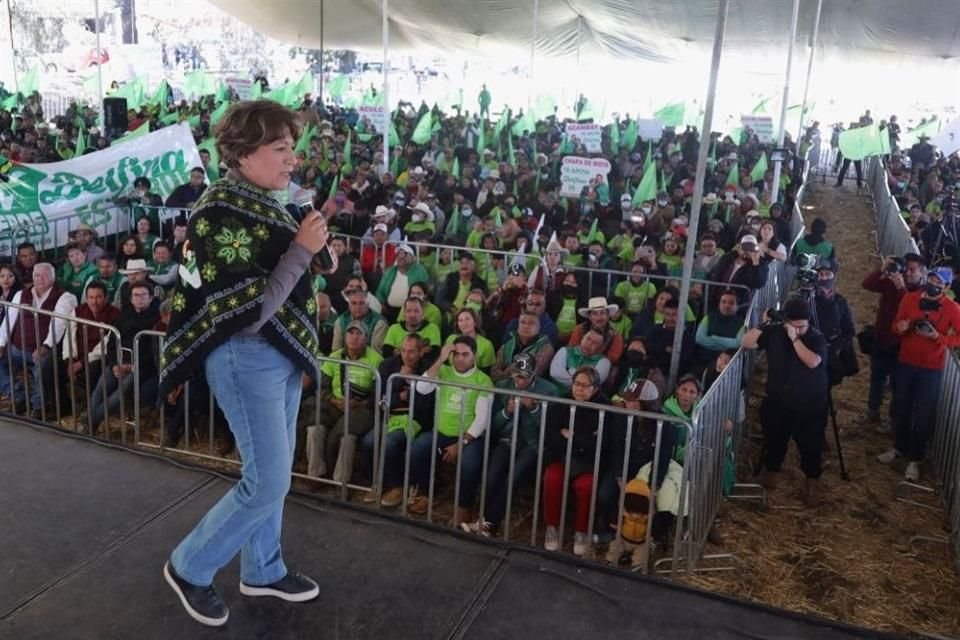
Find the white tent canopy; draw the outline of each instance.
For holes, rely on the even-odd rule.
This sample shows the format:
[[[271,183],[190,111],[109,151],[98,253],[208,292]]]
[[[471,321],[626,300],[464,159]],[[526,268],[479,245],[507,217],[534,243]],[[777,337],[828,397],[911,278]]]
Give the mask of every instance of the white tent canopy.
[[[719,0],[539,0],[536,50],[538,56],[603,55],[668,63],[692,48],[707,53],[712,44]],[[818,47],[828,55],[893,56],[915,56],[941,59],[960,58],[960,6],[956,0],[926,0],[920,4],[899,0],[829,0],[824,3]],[[533,0],[389,0],[390,50],[407,51],[416,49],[479,54],[502,54],[505,48],[529,50],[533,33]],[[211,0],[216,6],[274,38],[311,48],[323,47],[378,51],[381,45],[381,0]],[[730,7],[725,48],[731,51],[785,50],[792,7],[791,0],[733,0]],[[798,42],[809,41],[816,2],[801,2]],[[320,3],[324,1],[323,22],[319,19]]]

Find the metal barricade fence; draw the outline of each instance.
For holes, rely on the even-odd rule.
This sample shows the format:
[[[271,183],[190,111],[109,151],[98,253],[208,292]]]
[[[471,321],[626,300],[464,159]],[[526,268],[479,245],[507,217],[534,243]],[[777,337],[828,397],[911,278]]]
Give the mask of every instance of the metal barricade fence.
[[[960,356],[955,352],[948,352],[939,393],[934,428],[929,453],[936,475],[936,487],[932,489],[914,483],[902,482],[900,487],[938,493],[943,505],[951,528],[949,537],[942,541],[953,545],[956,565],[960,572]],[[919,253],[918,247],[901,215],[896,199],[891,195],[882,158],[872,157],[867,168],[867,183],[871,189],[876,218],[877,232],[877,246],[881,256],[901,256],[907,253]],[[928,539],[919,535],[916,539]]]
[[[466,424],[466,394],[472,391],[489,398],[492,415],[496,398],[514,399],[514,408],[522,401],[534,402],[528,414],[537,423],[536,470],[532,479],[534,493],[531,511],[530,546],[537,546],[540,535],[540,515],[546,500],[545,473],[549,467],[546,454],[547,430],[561,430],[561,424],[547,424],[551,406],[569,407],[568,433],[564,458],[557,545],[562,549],[571,492],[571,468],[576,411],[597,411],[596,449],[592,460],[586,547],[588,554],[593,542],[594,525],[599,512],[598,493],[601,487],[610,489],[610,482],[617,483],[615,542],[619,545],[620,526],[624,515],[625,486],[630,479],[630,468],[638,463],[627,454],[644,421],[655,423],[654,455],[648,462],[650,494],[645,542],[646,550],[650,547],[658,490],[657,481],[664,425],[681,430],[688,450],[696,446],[689,422],[668,415],[636,411],[610,405],[576,401],[571,398],[542,395],[523,390],[489,387],[398,373],[388,377],[386,388],[387,398],[400,383],[418,391],[410,394],[406,424],[413,424],[419,394],[421,385],[432,387],[432,393],[440,394],[440,387],[457,389],[459,395],[454,396],[460,409],[457,435],[445,437],[455,439],[456,456],[453,502],[455,518],[460,505],[461,486],[465,482],[476,483],[478,496],[467,508],[475,506],[481,520],[503,517],[502,538],[509,541],[516,526],[527,519],[514,517],[515,495],[522,487],[517,475],[521,411],[503,412],[509,434],[496,434],[499,442],[493,443],[493,427],[489,423],[482,435],[467,444],[463,436],[471,426]],[[387,432],[381,434],[383,455],[377,471],[376,488],[383,491],[388,458],[403,455],[403,469],[401,513],[407,515],[407,496],[423,496],[428,501],[424,511],[427,521],[433,521],[437,495],[438,461],[445,453],[439,439],[438,419],[441,409],[438,401],[434,402],[434,429],[410,437],[410,431],[404,432],[401,455],[395,445],[388,454]],[[693,513],[701,487],[691,484],[690,473],[684,464],[679,480],[678,507],[671,555],[659,563],[670,562],[671,572],[679,566],[681,553],[688,548],[682,541],[684,513]],[[468,446],[483,446],[479,478],[464,478],[464,449]],[[429,451],[428,487],[412,486],[412,467],[425,464],[421,456],[413,460],[413,448]],[[611,465],[602,455],[606,448],[622,446],[624,454],[619,464]],[[490,460],[495,451],[501,461],[491,473]],[[491,507],[490,489],[498,493],[492,498],[503,503],[498,507]],[[507,456],[507,469],[502,468],[502,456]],[[649,572],[649,563],[636,568]],[[642,472],[647,464],[638,466]],[[418,469],[418,477],[425,469]],[[501,522],[492,522],[498,528]]]
[[[110,325],[7,301],[0,301],[4,319],[2,327],[4,365],[0,365],[3,387],[0,391],[10,400],[10,414],[31,418],[62,427],[65,418],[73,416],[73,429],[96,436],[99,425],[92,422],[91,403],[102,401],[105,419],[109,423],[108,399],[112,394],[105,384],[99,384],[99,379],[111,364],[107,360],[107,345],[111,339],[121,346],[119,329]],[[18,337],[21,345],[27,345],[27,324],[32,324],[32,334],[40,344],[47,342],[40,337],[61,334],[53,348],[41,355],[39,366],[34,361],[34,353],[29,353],[13,344],[14,336]],[[78,371],[72,371],[72,363],[80,358],[82,353],[82,376],[77,380]],[[118,348],[118,367],[125,364],[126,349]],[[90,345],[90,337],[84,327],[97,330],[96,344]],[[121,424],[125,419],[125,407],[121,393],[119,405]],[[85,405],[87,410],[85,426],[80,423],[81,405]],[[41,332],[41,317],[49,318],[46,333]],[[11,311],[16,311],[17,319],[12,325],[9,321]],[[101,435],[110,440],[109,425]],[[121,428],[121,441],[126,442],[126,430]],[[78,399],[77,385],[82,381],[82,393]],[[64,404],[69,399],[69,408]]]
[[[157,352],[162,352],[165,334],[157,331],[141,331],[134,337],[133,356],[135,377],[134,415],[133,426],[136,445],[171,450],[190,456],[233,464],[239,464],[237,460],[216,453],[215,440],[215,397],[208,387],[205,396],[194,400],[190,388],[195,383],[185,382],[181,394],[183,400],[182,446],[166,446],[167,412],[172,406],[162,397],[157,398],[159,444],[144,438],[144,426],[141,420],[145,409],[140,393],[141,385],[139,355],[139,345],[142,340],[149,339],[155,340]],[[329,363],[339,367],[363,369],[369,372],[373,379],[372,427],[379,431],[383,406],[382,378],[378,369],[364,362],[324,357],[318,357],[316,361],[314,407],[312,419],[307,427],[321,425],[324,406],[321,397],[324,378],[323,365]],[[191,447],[192,430],[190,421],[198,402],[205,404],[207,416],[207,454]],[[338,481],[295,472],[293,476],[312,482],[337,486],[341,491],[341,497],[346,498],[348,490],[371,490],[370,486],[352,484],[349,478]],[[351,413],[356,410],[351,403],[355,392],[352,384],[346,384],[343,391],[343,437],[350,435]],[[375,438],[374,463],[378,463],[380,454],[379,438]],[[297,438],[305,441],[307,437],[306,430],[302,434],[298,428]],[[324,425],[332,431],[335,425]]]

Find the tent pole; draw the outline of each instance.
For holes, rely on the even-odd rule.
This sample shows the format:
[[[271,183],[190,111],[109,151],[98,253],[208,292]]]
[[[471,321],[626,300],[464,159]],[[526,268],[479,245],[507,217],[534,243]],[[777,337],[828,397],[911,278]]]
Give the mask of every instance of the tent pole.
[[[16,49],[14,39],[12,23],[12,15],[11,0],[6,0],[6,6],[8,14],[8,30],[10,38],[10,57],[12,65],[12,69],[14,82],[14,93],[19,93],[19,76],[16,61],[17,63]]]
[[[803,135],[806,112],[806,105],[816,50],[820,23],[823,0],[818,0],[814,23],[810,55],[806,76],[803,96],[803,100],[801,104],[801,111],[799,131],[796,140],[796,146],[797,152],[799,155],[800,143]]]
[[[315,111],[319,105],[319,111],[325,111],[325,104],[323,100],[324,80],[324,60],[325,56],[324,41],[325,24],[324,21],[324,0],[320,0],[320,10],[319,14],[320,22],[320,64],[319,85],[317,94],[317,100],[319,104],[314,105]]]
[[[532,37],[530,51],[528,98],[527,110],[531,110],[533,103],[533,93],[536,43],[538,35],[539,5],[539,0],[533,0]]]
[[[96,41],[97,57],[98,62],[97,67],[97,83],[99,100],[98,104],[102,107],[104,97],[103,78],[102,74],[101,53],[100,22],[101,18],[99,8],[99,0],[94,0]]]
[[[388,60],[389,38],[388,0],[382,0],[382,31],[383,53],[383,83],[382,96],[384,108],[384,130],[382,135],[383,139],[383,173],[389,172],[390,164],[390,145],[389,141],[390,123],[390,117],[388,83],[388,74],[389,64]]]
[[[778,133],[778,139],[777,148],[783,148],[785,136],[786,115],[789,99],[790,78],[797,30],[799,7],[799,0],[793,0],[793,7],[786,69]],[[771,202],[777,202],[779,191],[779,186],[782,168],[782,160],[776,160],[774,164],[774,169]]]
[[[719,5],[709,81],[702,126],[691,209],[690,224],[683,266],[677,325],[674,335],[669,376],[668,388],[673,389],[679,373],[679,359],[686,322],[685,311],[688,305],[696,244],[705,179],[707,158],[709,154],[718,75],[725,33],[729,0],[721,0]]]

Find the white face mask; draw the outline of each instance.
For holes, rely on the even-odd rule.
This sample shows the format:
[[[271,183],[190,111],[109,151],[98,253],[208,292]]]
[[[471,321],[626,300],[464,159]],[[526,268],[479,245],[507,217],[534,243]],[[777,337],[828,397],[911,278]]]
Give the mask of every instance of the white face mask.
[[[645,206],[641,207],[641,210],[645,215],[650,213],[651,211],[651,207],[649,206]]]
[[[668,201],[666,200],[658,200],[657,204],[661,207],[665,207],[668,203]]]
[[[465,208],[461,210],[461,215],[465,216],[463,217],[468,217],[472,216],[472,210],[468,208]]]

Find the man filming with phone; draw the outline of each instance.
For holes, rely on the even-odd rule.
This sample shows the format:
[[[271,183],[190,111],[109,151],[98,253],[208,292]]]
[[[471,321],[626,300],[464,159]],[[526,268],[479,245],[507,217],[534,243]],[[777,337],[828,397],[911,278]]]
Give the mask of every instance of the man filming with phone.
[[[906,455],[908,463],[905,474],[906,481],[918,482],[920,474],[920,465],[933,429],[933,423],[948,349],[960,348],[960,306],[945,296],[945,291],[953,282],[953,271],[945,266],[929,271],[923,290],[908,293],[903,296],[893,323],[893,331],[901,339],[894,384],[895,424],[895,447],[877,457],[878,461],[886,465]]]

